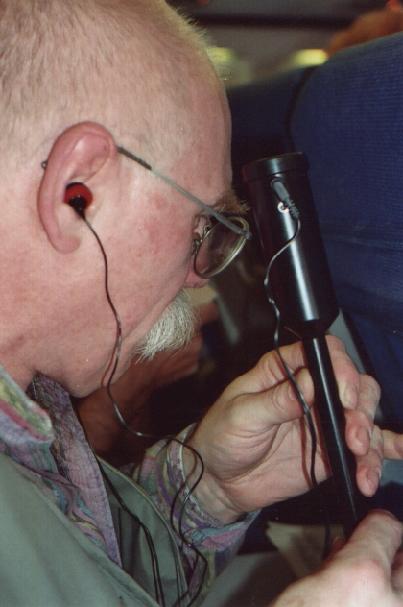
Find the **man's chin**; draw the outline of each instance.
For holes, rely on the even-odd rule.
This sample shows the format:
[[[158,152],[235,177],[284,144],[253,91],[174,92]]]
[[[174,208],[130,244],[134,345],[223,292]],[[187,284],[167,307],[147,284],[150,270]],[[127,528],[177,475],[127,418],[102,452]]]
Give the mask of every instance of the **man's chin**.
[[[195,313],[189,297],[186,291],[182,290],[178,294],[174,300],[170,303],[142,341],[137,345],[135,353],[141,360],[152,359],[157,352],[168,350],[178,350],[190,341],[194,334],[195,328]]]

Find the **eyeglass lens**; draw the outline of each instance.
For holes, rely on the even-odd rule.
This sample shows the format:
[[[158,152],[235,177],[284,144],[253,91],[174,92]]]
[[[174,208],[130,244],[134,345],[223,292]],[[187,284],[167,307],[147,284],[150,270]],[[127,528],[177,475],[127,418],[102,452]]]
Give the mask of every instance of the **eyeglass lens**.
[[[246,241],[245,237],[237,234],[231,231],[222,224],[216,223],[204,237],[194,260],[194,267],[197,274],[202,277],[208,278],[222,271],[234,258],[242,249]],[[231,220],[235,222],[243,228],[247,222],[243,219],[236,217],[231,217]]]

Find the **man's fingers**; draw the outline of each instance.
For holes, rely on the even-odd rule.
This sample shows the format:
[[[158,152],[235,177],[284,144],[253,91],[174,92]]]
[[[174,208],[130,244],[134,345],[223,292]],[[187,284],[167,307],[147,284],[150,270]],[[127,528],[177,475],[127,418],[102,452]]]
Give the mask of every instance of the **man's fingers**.
[[[403,434],[398,434],[393,432],[389,430],[382,430],[384,445],[384,454],[385,458],[392,459],[403,459]]]
[[[356,455],[363,455],[368,451],[373,430],[373,421],[380,397],[380,391],[379,386],[375,380],[371,377],[363,374],[360,378],[359,390],[357,396],[357,401],[354,408],[346,410],[346,442]]]
[[[281,348],[281,359],[276,351],[263,355],[253,369],[238,378],[230,385],[229,396],[242,393],[250,393],[263,392],[288,378],[282,361],[285,362],[291,373],[295,373],[306,365],[304,349],[301,341]],[[327,336],[326,339],[337,379],[342,402],[345,407],[353,408],[357,406],[360,384],[359,373],[345,351],[344,346],[340,339],[333,336]]]
[[[369,419],[373,420],[378,406],[381,394],[380,387],[374,378],[370,376],[362,374],[363,375],[359,375],[359,388],[356,406],[356,410],[365,412]]]
[[[353,453],[357,456],[365,455],[368,451],[370,446],[370,442],[373,430],[373,422],[366,413],[359,411],[355,411],[345,410],[346,427],[345,431],[346,443]]]
[[[392,586],[396,592],[403,596],[403,552],[399,551],[396,555],[392,568]]]
[[[277,352],[273,351],[263,355],[258,362],[250,371],[234,380],[228,387],[226,391],[229,398],[232,398],[238,394],[251,394],[264,392],[284,381],[288,377],[281,360]],[[305,366],[304,352],[301,341],[281,348],[281,355],[283,359],[292,373]]]
[[[381,431],[378,427],[374,427],[371,438],[369,451],[364,455],[357,458],[357,483],[362,493],[368,497],[372,497],[378,488],[382,470],[383,454],[383,440]]]
[[[303,410],[297,398],[293,387],[288,380],[285,380],[274,388],[255,394],[245,394],[238,398],[238,403],[247,419],[249,425],[253,420],[258,431],[265,431],[269,427],[292,421],[303,416]],[[309,373],[306,369],[303,369],[294,376],[299,390],[305,400],[308,404],[312,403],[314,391],[312,380]]]
[[[343,342],[338,338],[329,335],[326,339],[335,376],[336,376],[340,400],[345,408],[354,409],[357,405],[360,389],[360,376],[355,366],[345,349]]]

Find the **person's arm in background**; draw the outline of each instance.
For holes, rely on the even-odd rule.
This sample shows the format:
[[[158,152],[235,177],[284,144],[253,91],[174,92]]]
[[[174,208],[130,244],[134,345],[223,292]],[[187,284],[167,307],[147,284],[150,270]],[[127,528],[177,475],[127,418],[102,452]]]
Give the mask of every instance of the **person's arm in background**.
[[[271,607],[403,607],[403,554],[399,551],[402,540],[402,525],[386,512],[374,511],[359,525],[347,543],[327,560],[319,571],[293,584],[272,603]]]
[[[399,2],[389,2],[384,9],[372,11],[364,14],[359,17],[347,28],[337,33],[332,37],[326,50],[327,54],[330,56],[344,48],[369,41],[376,38],[399,32],[403,30],[403,9]]]

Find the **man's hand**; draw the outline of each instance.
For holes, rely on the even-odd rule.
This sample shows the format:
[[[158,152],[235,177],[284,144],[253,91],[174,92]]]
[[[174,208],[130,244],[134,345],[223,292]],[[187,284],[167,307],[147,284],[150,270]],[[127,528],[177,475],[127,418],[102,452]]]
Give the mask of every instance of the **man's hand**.
[[[271,353],[263,356],[253,369],[230,384],[221,397],[208,412],[190,441],[190,445],[199,451],[203,459],[205,472],[196,490],[196,494],[206,510],[224,523],[234,521],[242,514],[305,492],[309,489],[310,440],[301,409],[277,355]],[[363,495],[372,496],[378,487],[383,457],[396,458],[403,455],[403,437],[387,432],[383,433],[372,423],[380,395],[379,386],[371,377],[359,374],[345,351],[343,344],[337,338],[329,337],[328,344],[346,419],[346,443],[357,459],[357,483]],[[313,382],[305,365],[302,345],[298,343],[282,348],[282,356],[295,376],[308,404],[312,404],[314,396]],[[318,480],[323,480],[329,473],[320,446],[315,468]],[[185,450],[184,454],[186,470],[191,471],[194,464],[192,454]]]
[[[271,607],[345,607],[403,607],[403,554],[398,552],[402,541],[402,525],[387,513],[378,511],[370,514],[357,528],[347,543],[324,564],[320,571],[303,579],[292,585],[273,603]]]

